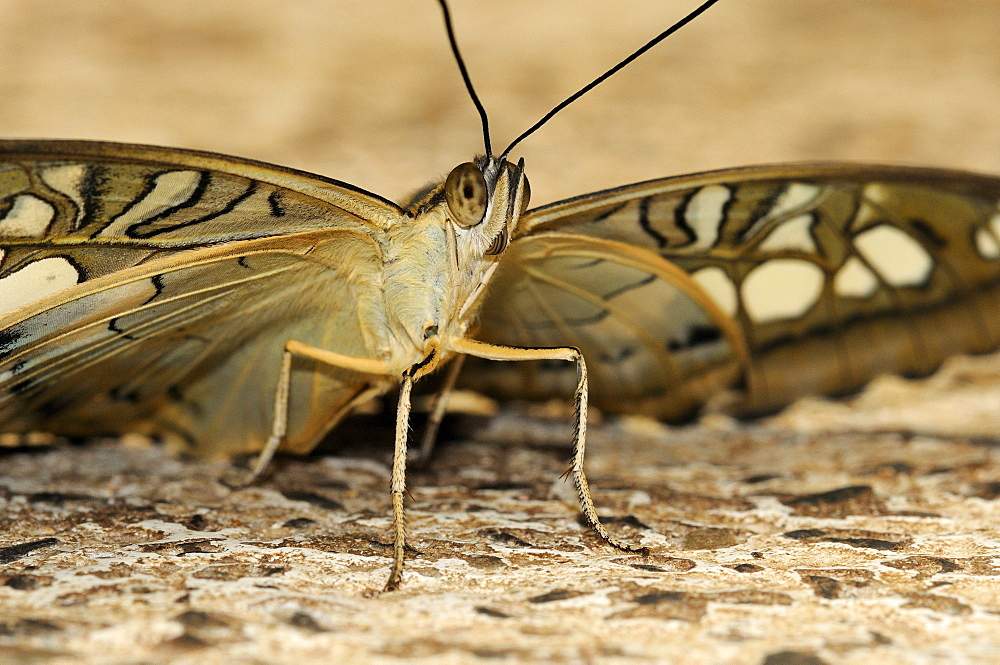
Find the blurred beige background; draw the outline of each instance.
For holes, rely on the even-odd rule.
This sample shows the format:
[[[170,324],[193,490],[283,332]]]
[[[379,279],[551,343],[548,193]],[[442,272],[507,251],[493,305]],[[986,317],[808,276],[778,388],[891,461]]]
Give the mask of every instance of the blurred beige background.
[[[153,143],[238,154],[321,173],[397,199],[481,150],[478,123],[448,51],[436,2],[421,0],[370,3],[330,0],[204,2],[200,0],[90,0],[83,2],[3,0],[0,9],[0,136],[84,138]],[[526,159],[536,204],[633,181],[714,168],[789,160],[859,160],[932,165],[1000,172],[1000,11],[996,0],[726,0],[569,109],[518,149]],[[610,3],[567,0],[497,2],[456,0],[453,9],[457,32],[478,90],[492,116],[494,142],[501,147],[558,102],[694,6],[693,0]]]

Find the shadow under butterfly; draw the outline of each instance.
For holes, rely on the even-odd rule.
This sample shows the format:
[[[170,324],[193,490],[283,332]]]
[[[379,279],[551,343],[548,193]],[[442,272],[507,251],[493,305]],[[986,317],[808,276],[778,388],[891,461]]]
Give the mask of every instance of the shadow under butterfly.
[[[339,181],[248,160],[165,148],[81,141],[0,141],[0,431],[85,436],[136,431],[177,436],[205,456],[260,451],[256,475],[278,449],[307,453],[354,407],[399,385],[393,476],[394,560],[386,589],[398,588],[403,570],[405,465],[412,383],[447,363],[443,391],[430,419],[427,450],[464,357],[495,361],[468,369],[462,382],[491,395],[535,400],[575,394],[576,414],[572,473],[584,515],[603,540],[625,551],[643,551],[617,539],[600,524],[583,469],[587,406],[672,420],[688,417],[713,396],[728,390],[732,412],[748,415],[777,410],[803,394],[840,394],[855,390],[880,373],[926,376],[953,354],[989,352],[1000,347],[1000,178],[948,170],[837,164],[754,167],[648,181],[531,209],[523,162],[508,161],[511,150],[552,116],[715,3],[710,0],[554,109],[496,156],[491,151],[487,119],[460,58],[444,3],[446,28],[463,77],[483,120],[486,155],[463,165],[405,207]]]

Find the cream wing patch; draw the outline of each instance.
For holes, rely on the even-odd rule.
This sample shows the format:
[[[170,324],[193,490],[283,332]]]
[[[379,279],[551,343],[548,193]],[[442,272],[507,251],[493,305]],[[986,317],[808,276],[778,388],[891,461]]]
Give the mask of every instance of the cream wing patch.
[[[79,282],[80,276],[78,271],[69,260],[62,257],[50,257],[33,262],[0,280],[0,317],[71,287]]]
[[[811,234],[811,229],[814,221],[811,214],[801,214],[791,218],[777,226],[765,239],[760,245],[759,250],[767,252],[775,252],[785,250],[796,250],[811,253],[816,253],[817,249],[815,242]]]
[[[793,215],[797,211],[804,210],[814,202],[823,190],[816,185],[801,183],[792,183],[785,188],[767,214],[762,216],[745,232],[744,237],[748,239],[753,238],[772,222],[790,214],[794,220],[803,215]],[[775,234],[776,228],[768,237]],[[808,244],[813,244],[811,237]],[[792,232],[797,229],[793,225]]]
[[[975,240],[976,248],[981,257],[990,260],[1000,258],[1000,212],[996,212],[992,217],[987,228],[976,229]]]
[[[867,298],[874,294],[878,287],[878,278],[858,257],[850,257],[836,274],[833,284],[835,293],[839,296],[853,298]]]
[[[196,171],[171,171],[157,175],[154,187],[145,197],[129,208],[99,233],[99,237],[115,237],[127,235],[127,229],[135,224],[145,221],[167,210],[187,202],[197,190],[202,180],[202,174]]]
[[[721,268],[712,266],[693,272],[692,277],[695,281],[727,315],[734,316],[737,310],[738,300],[736,288],[729,276]]]
[[[43,237],[50,224],[55,216],[55,209],[51,204],[35,196],[28,194],[23,194],[16,197],[10,210],[0,221],[0,237]]]
[[[758,323],[763,323],[796,318],[803,315],[817,303],[821,293],[824,281],[824,274],[818,266],[808,261],[795,259],[774,259],[755,267],[746,277],[740,286],[744,307],[751,319]]]
[[[702,188],[689,200],[684,212],[685,221],[695,234],[695,242],[685,249],[694,250],[705,250],[711,248],[717,240],[720,229],[724,220],[725,206],[730,199],[732,194],[728,188],[720,185],[710,185]]]
[[[789,213],[802,208],[812,203],[822,191],[820,187],[816,185],[804,183],[791,183],[778,199],[768,215],[772,219],[784,214]]]
[[[927,282],[934,267],[934,260],[930,255],[917,241],[897,227],[886,225],[879,225],[858,234],[854,240],[854,244],[868,262],[889,285],[896,287],[908,287],[921,286]]]
[[[975,232],[975,243],[977,251],[982,258],[987,259],[993,259],[1000,258],[1000,243],[995,235],[988,230],[980,228]]]
[[[42,181],[51,188],[65,195],[73,201],[78,211],[77,223],[79,222],[85,208],[85,202],[81,190],[81,184],[86,173],[86,166],[82,164],[70,164],[46,168],[40,174]]]

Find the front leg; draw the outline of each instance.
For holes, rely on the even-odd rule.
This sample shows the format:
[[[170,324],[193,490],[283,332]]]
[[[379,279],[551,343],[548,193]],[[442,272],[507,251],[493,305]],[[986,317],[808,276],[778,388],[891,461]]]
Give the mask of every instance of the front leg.
[[[405,473],[407,454],[407,437],[411,404],[411,393],[414,371],[412,368],[403,373],[397,409],[393,463],[390,486],[393,514],[393,561],[389,576],[383,591],[392,591],[398,589],[402,579],[406,541],[406,527],[404,507],[404,494],[406,490]]]
[[[458,339],[451,346],[451,351],[490,360],[507,361],[546,360],[564,360],[577,363],[578,379],[575,395],[575,428],[573,440],[573,458],[570,470],[576,487],[582,511],[589,524],[602,540],[620,550],[648,554],[648,548],[628,544],[614,537],[601,522],[596,510],[584,470],[588,398],[588,382],[586,364],[579,350],[573,347],[537,348],[522,348],[494,345],[467,339]]]
[[[404,505],[406,457],[412,386],[415,379],[424,372],[432,368],[435,355],[433,351],[428,357],[402,373],[395,436],[395,444],[390,488],[392,500],[393,520],[393,563],[384,590],[389,591],[397,589],[401,583],[406,543],[406,531]],[[257,460],[252,477],[259,475],[273,456],[283,440],[287,430],[288,408],[292,355],[309,358],[332,366],[362,374],[385,376],[393,374],[386,361],[353,357],[310,346],[296,340],[288,340],[285,345],[284,355],[275,396],[274,417],[271,437]],[[380,390],[362,391],[351,403],[352,405]]]

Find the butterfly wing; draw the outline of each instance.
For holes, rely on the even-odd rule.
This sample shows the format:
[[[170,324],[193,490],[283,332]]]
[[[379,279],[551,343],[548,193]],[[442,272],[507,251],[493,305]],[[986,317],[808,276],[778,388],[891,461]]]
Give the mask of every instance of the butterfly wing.
[[[842,165],[804,165],[739,169],[647,182],[560,202],[528,212],[510,249],[516,257],[538,257],[554,242],[569,243],[593,256],[592,265],[528,258],[502,263],[482,307],[480,337],[493,343],[523,345],[578,345],[595,377],[594,401],[607,410],[642,413],[670,419],[688,414],[713,391],[726,386],[739,391],[732,409],[744,415],[772,411],[805,394],[844,394],[885,372],[917,377],[933,371],[950,354],[990,352],[1000,345],[1000,178],[940,170]],[[569,379],[561,366],[526,368],[502,367],[472,381],[480,388],[513,396],[543,397],[556,394]],[[622,264],[620,254],[643,257],[648,283],[607,267]],[[673,281],[682,296],[667,297],[654,268],[670,265],[689,279]],[[597,337],[596,318],[604,331],[620,326],[642,334]],[[572,314],[584,299],[592,304],[590,319]],[[703,307],[700,321],[690,308],[708,299],[715,307]]]
[[[498,344],[527,347],[577,346],[588,363],[592,401],[604,409],[619,403],[639,412],[654,411],[664,418],[681,418],[691,413],[714,393],[734,382],[739,376],[740,359],[746,357],[742,339],[732,322],[686,273],[648,251],[607,239],[552,232],[517,240],[510,246],[490,284],[477,337]],[[463,376],[480,390],[509,397],[535,399],[574,393],[576,372],[561,361],[546,363],[517,363],[479,364]],[[662,400],[669,386],[671,401]]]
[[[372,236],[402,215],[397,206],[343,184],[262,164],[207,154],[137,146],[80,142],[0,142],[0,430],[20,432],[42,430],[68,435],[108,434],[135,430],[172,431],[204,453],[259,449],[270,433],[274,394],[284,341],[294,339],[349,355],[366,356],[374,339],[360,312],[368,311],[381,251]],[[352,398],[367,388],[367,379],[296,359],[293,369],[288,449],[303,450],[313,446]]]

